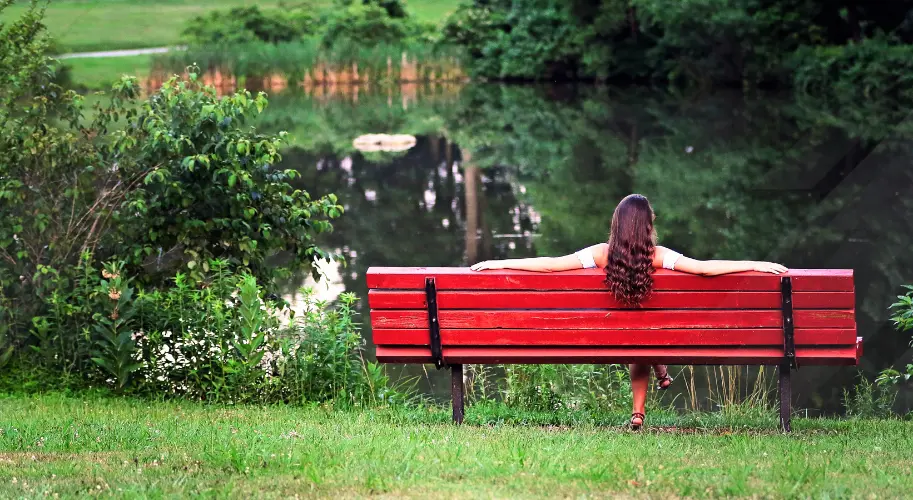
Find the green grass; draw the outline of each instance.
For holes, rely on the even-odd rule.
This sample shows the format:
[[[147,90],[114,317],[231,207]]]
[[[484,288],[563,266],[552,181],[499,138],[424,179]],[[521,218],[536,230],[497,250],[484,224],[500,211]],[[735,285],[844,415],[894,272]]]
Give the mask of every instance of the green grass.
[[[141,80],[149,76],[152,62],[152,55],[141,55],[139,56],[104,58],[81,58],[65,59],[60,62],[70,68],[72,81],[78,85],[83,86],[90,90],[109,90],[112,83],[124,75],[138,76]]]
[[[698,417],[652,416],[651,423],[681,425],[635,433],[622,429],[623,415],[525,414],[494,405],[469,409],[469,425],[452,427],[443,408],[404,410],[336,410],[325,408],[229,406],[50,396],[0,398],[0,497],[83,496],[89,494],[164,497],[199,495],[210,497],[345,497],[375,495],[442,498],[613,496],[688,497],[903,497],[913,486],[913,421],[796,420],[792,436],[776,433],[772,415],[743,420],[710,415]]]
[[[246,5],[258,5],[263,8],[278,7],[279,1],[231,0],[53,0],[46,12],[45,22],[51,35],[57,42],[62,52],[75,52],[113,50],[177,45],[180,40],[180,34],[187,21],[208,11]],[[413,0],[408,3],[409,10],[420,20],[435,22],[441,20],[456,8],[459,0]],[[1,15],[3,20],[15,18],[24,11],[28,4],[27,0],[20,0]],[[331,6],[332,0],[318,0],[313,2],[316,9]],[[289,0],[288,4],[296,4],[296,0]]]

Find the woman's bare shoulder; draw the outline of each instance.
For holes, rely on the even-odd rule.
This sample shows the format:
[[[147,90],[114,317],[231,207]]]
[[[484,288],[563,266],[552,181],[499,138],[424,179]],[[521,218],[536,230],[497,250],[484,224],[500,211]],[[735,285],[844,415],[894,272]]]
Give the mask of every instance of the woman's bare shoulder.
[[[589,247],[596,265],[600,268],[605,268],[608,264],[608,244],[604,242]]]
[[[671,250],[665,247],[657,245],[654,250],[653,258],[652,260],[654,268],[659,269],[663,268],[663,260],[667,253],[671,251]]]

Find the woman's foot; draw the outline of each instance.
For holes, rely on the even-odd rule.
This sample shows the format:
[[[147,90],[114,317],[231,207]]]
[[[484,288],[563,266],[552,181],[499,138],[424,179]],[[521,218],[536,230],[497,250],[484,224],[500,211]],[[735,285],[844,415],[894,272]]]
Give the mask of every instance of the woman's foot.
[[[636,431],[641,429],[645,421],[645,413],[633,412],[631,418],[630,425],[631,429]]]
[[[656,369],[659,367],[654,367],[654,371],[656,376],[656,386],[655,386],[657,390],[666,390],[672,383],[674,379],[668,375],[668,371],[665,367],[660,365],[662,368]]]

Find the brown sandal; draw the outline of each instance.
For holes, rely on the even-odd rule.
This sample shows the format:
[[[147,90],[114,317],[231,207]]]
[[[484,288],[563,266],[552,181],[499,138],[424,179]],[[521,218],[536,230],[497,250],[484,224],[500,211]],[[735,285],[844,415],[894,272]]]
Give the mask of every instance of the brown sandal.
[[[630,426],[632,430],[640,430],[645,422],[645,413],[634,412],[631,417]],[[635,420],[640,420],[640,423],[636,423]]]

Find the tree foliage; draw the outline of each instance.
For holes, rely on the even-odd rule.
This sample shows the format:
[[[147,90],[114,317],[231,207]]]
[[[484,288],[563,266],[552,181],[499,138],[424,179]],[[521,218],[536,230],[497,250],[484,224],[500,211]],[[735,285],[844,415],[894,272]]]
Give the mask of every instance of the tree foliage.
[[[308,5],[302,5],[289,9],[261,9],[257,6],[237,7],[226,10],[215,10],[204,16],[198,16],[186,24],[183,34],[184,38],[191,46],[211,49],[227,46],[236,46],[261,42],[273,44],[281,44],[309,39],[318,39],[324,48],[333,47],[340,44],[367,46],[379,43],[398,43],[406,40],[426,37],[432,29],[409,16],[404,3],[398,0],[335,0],[331,8],[318,11]]]
[[[544,0],[477,0],[463,4],[448,20],[444,30],[444,41],[464,47],[471,60],[470,68],[477,77],[534,80],[575,79],[642,79],[679,80],[729,84],[741,86],[789,82],[791,55],[801,47],[840,46],[889,33],[899,43],[913,42],[913,1],[865,3],[852,1],[818,2],[807,0],[690,0],[671,2],[663,0],[601,0],[597,2]],[[870,62],[882,70],[896,71],[889,61],[869,52]]]
[[[198,16],[188,22],[183,32],[184,39],[194,45],[217,45],[245,43],[259,41],[273,43],[280,43],[294,41],[315,33],[317,29],[317,18],[308,10],[299,8],[288,11],[275,9],[263,10],[256,5],[245,7],[236,7],[225,11],[215,10],[204,16]]]

